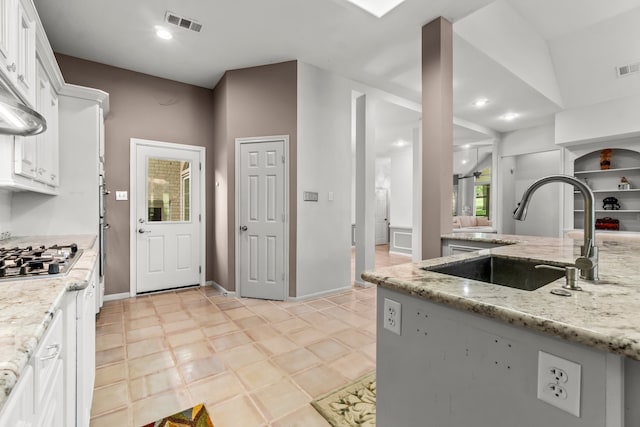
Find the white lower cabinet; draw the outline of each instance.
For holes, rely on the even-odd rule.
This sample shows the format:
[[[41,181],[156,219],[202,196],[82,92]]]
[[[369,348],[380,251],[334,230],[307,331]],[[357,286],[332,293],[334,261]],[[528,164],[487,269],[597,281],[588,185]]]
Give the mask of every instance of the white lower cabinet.
[[[22,372],[16,385],[0,410],[0,427],[89,427],[92,400],[95,375],[95,318],[96,274],[93,274],[89,286],[81,291],[69,292],[65,295],[64,302],[53,318],[35,352]]]
[[[96,281],[95,278],[92,282],[85,290],[80,292],[78,296],[77,345],[77,361],[76,365],[77,369],[76,382],[77,386],[76,399],[76,411],[77,427],[89,426],[93,392],[95,377],[95,313]]]
[[[0,426],[29,427],[34,425],[34,413],[33,409],[34,395],[33,368],[28,364],[23,371],[19,380],[13,390],[8,400],[6,401],[0,414]]]

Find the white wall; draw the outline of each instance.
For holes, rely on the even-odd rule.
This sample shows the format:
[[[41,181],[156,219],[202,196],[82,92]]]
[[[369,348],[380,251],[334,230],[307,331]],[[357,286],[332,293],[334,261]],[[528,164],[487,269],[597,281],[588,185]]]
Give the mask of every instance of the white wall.
[[[640,108],[640,96],[630,96],[579,108],[563,111],[556,114],[555,123],[555,143],[570,145],[627,138],[640,135],[640,122],[638,112]],[[632,76],[628,78],[638,78]]]
[[[395,151],[391,153],[390,184],[390,226],[411,228],[413,222],[412,208],[413,210],[413,159],[411,146],[408,149]]]
[[[548,45],[533,26],[528,22],[504,0],[499,0],[456,22],[453,27],[456,34],[517,76],[550,100],[559,105],[563,105]]]
[[[562,187],[567,184],[551,183],[539,188],[532,197],[529,205],[527,217],[524,221],[515,221],[515,233],[521,235],[528,235],[557,237],[561,236],[560,226],[561,210],[560,200]],[[515,182],[516,202],[519,202],[523,193],[536,180],[545,176],[560,173],[561,163],[558,150],[517,156],[515,163]]]
[[[554,141],[554,123],[549,124],[506,133],[498,144],[498,151],[500,156],[512,156],[537,152],[555,150],[561,150],[562,148],[557,146]]]
[[[498,232],[506,234],[515,234],[515,221],[512,217],[514,211],[517,205],[515,183],[514,175],[516,166],[515,161],[517,156],[508,156],[501,159],[500,165],[499,178],[501,185],[499,189],[500,196],[498,202],[500,211],[498,227]]]
[[[352,218],[351,209],[352,156],[351,139],[351,86],[348,80],[308,64],[298,62],[298,147],[298,168],[297,183],[299,191],[316,191],[320,194],[318,202],[305,202],[298,198],[297,239],[297,297],[304,297],[350,286],[351,222]],[[329,192],[333,193],[333,201],[329,201]]]
[[[512,219],[512,213],[527,187],[539,178],[552,174],[558,174],[563,172],[563,148],[556,145],[554,141],[554,124],[540,126],[519,130],[506,134],[498,144],[499,161],[498,208],[499,217],[498,221],[500,233],[510,233],[543,236],[560,236],[564,207],[562,201],[562,184],[549,184],[536,191],[529,206],[528,214],[526,221],[516,221]]]
[[[0,189],[0,233],[13,232],[11,224],[11,192],[4,190]]]

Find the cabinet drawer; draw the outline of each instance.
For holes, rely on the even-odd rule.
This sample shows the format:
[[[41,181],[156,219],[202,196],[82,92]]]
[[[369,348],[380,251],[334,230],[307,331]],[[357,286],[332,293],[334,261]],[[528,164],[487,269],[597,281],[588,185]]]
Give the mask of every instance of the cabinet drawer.
[[[40,344],[38,349],[34,355],[34,373],[36,396],[35,395],[36,412],[54,373],[54,369],[57,365],[56,361],[61,360],[61,356],[63,348],[63,338],[62,311],[58,310],[55,315]]]

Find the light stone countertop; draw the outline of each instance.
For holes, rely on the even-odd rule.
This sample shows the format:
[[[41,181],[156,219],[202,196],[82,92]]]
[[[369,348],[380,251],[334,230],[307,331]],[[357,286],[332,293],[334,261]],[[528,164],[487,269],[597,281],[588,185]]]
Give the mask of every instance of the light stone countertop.
[[[32,246],[76,243],[83,253],[68,274],[54,278],[45,276],[31,279],[21,279],[0,281],[0,409],[15,385],[19,376],[36,348],[56,312],[61,306],[66,292],[84,289],[88,285],[97,258],[95,236],[87,235],[17,237],[0,242],[0,247]]]
[[[605,241],[597,244],[600,250],[599,265],[600,280],[596,283],[578,279],[578,286],[582,286],[583,291],[571,291],[571,297],[564,297],[551,294],[550,290],[564,285],[564,277],[533,291],[526,291],[423,270],[420,268],[450,263],[480,256],[478,252],[460,254],[413,263],[400,265],[362,273],[362,279],[382,287],[498,320],[507,323],[527,328],[562,339],[640,360],[640,242]],[[578,257],[582,240],[525,236],[475,233],[455,233],[441,236],[445,239],[484,242],[506,245],[490,249],[481,249],[480,254],[494,254],[506,257],[570,264]]]

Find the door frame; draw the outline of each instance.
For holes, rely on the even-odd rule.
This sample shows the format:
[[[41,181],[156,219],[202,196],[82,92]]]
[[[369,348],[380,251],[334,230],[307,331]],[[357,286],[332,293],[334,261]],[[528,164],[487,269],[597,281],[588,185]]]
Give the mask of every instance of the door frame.
[[[137,288],[137,236],[136,199],[138,194],[136,186],[137,174],[137,147],[143,146],[174,149],[186,151],[193,151],[198,152],[201,166],[199,171],[200,185],[200,193],[197,201],[200,206],[201,219],[198,232],[200,236],[200,257],[199,262],[202,268],[199,274],[199,280],[200,286],[205,286],[206,268],[206,183],[205,179],[206,175],[206,148],[201,146],[181,144],[136,138],[130,138],[130,169],[129,204],[130,220],[129,224],[130,250],[130,289],[129,293],[131,297],[135,297]]]
[[[289,171],[290,167],[289,150],[289,135],[277,135],[273,136],[235,138],[235,210],[234,225],[235,247],[235,290],[238,297],[241,295],[239,255],[239,241],[240,235],[239,231],[240,217],[240,184],[241,159],[240,157],[242,144],[250,143],[273,142],[283,141],[283,154],[285,158],[284,166],[284,213],[285,217],[284,224],[283,250],[284,264],[283,268],[284,276],[283,290],[284,300],[289,299],[289,226],[290,222],[289,195]]]

